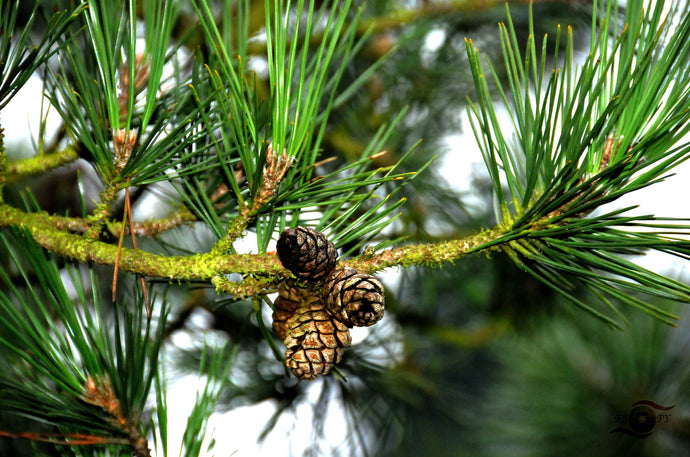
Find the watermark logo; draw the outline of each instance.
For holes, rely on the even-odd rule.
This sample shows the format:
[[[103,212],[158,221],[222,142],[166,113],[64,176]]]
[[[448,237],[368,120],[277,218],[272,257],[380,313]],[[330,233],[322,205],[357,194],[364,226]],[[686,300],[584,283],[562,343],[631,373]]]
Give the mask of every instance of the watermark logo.
[[[675,407],[675,405],[669,406],[662,406],[652,401],[646,400],[642,400],[633,404],[628,414],[617,414],[614,418],[614,423],[623,425],[612,430],[610,433],[625,433],[631,436],[643,438],[651,435],[658,424],[664,424],[669,422],[671,418],[671,414],[665,412]]]

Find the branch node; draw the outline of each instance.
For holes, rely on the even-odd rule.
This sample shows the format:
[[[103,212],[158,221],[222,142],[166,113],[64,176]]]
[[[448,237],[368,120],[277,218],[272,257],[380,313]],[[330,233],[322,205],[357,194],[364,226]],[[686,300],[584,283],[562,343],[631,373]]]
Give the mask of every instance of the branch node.
[[[128,437],[130,446],[133,452],[136,457],[151,457],[151,455],[147,440],[142,436],[139,430],[139,417],[126,418],[123,414],[120,406],[120,402],[113,391],[110,381],[107,377],[95,379],[89,375],[85,383],[82,398],[85,402],[98,407],[105,411],[111,418],[112,423],[126,433]]]

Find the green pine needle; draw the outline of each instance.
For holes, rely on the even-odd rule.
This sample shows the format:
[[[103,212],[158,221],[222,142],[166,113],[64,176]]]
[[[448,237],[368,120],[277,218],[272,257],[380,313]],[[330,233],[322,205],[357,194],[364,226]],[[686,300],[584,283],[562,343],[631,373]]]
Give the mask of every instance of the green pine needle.
[[[72,431],[87,433],[100,432],[112,437],[122,433],[104,409],[92,406],[83,400],[88,379],[109,381],[125,417],[135,417],[144,410],[157,364],[162,331],[165,326],[166,308],[159,310],[158,328],[152,329],[141,295],[131,310],[118,303],[114,313],[99,300],[98,282],[92,269],[88,271],[92,289],[87,291],[82,278],[83,270],[68,266],[66,271],[76,294],[76,301],[70,297],[56,260],[47,257],[26,232],[15,230],[12,235],[1,234],[0,238],[24,284],[16,285],[4,270],[0,271],[3,290],[0,294],[0,343],[6,350],[0,360],[1,404],[5,412],[27,416],[46,424],[61,427],[68,423]]]
[[[520,49],[509,13],[507,23],[499,26],[509,90],[503,91],[496,70],[487,62],[489,73],[512,122],[512,131],[500,123],[480,56],[470,41],[466,43],[479,100],[469,105],[472,126],[484,158],[498,204],[497,216],[508,229],[505,237],[512,240],[506,247],[518,264],[578,306],[615,326],[613,319],[576,298],[572,291],[579,285],[591,288],[615,317],[621,315],[608,298],[630,305],[670,324],[675,317],[635,297],[647,295],[685,302],[690,301],[690,287],[642,268],[624,257],[655,249],[686,258],[688,242],[659,233],[643,234],[626,230],[638,224],[664,224],[665,219],[654,216],[627,216],[632,207],[598,212],[622,196],[663,180],[671,169],[690,157],[690,143],[677,144],[690,130],[690,80],[686,77],[690,68],[690,17],[680,13],[678,27],[669,33],[669,19],[662,18],[662,2],[647,11],[628,7],[623,28],[616,21],[617,3],[609,0],[593,19],[597,32],[592,35],[591,52],[577,70],[573,61],[571,31],[566,34],[565,59],[553,58],[553,66],[547,70],[548,46],[560,47],[561,30],[552,42],[545,36],[538,50],[533,27],[524,52]],[[690,235],[690,226],[680,224],[674,227],[678,234]]]
[[[246,68],[246,43],[249,38],[247,19],[240,13],[249,7],[242,1],[237,25],[219,30],[209,7],[199,0],[193,3],[215,59],[207,68],[207,79],[197,72],[192,88],[207,135],[200,146],[208,149],[209,168],[194,167],[188,178],[174,184],[186,202],[220,239],[224,236],[224,231],[261,190],[268,142],[275,151],[283,151],[293,162],[279,185],[275,198],[254,212],[255,222],[249,228],[256,232],[258,250],[263,253],[276,232],[288,226],[309,223],[330,231],[329,235],[338,245],[366,234],[352,249],[370,240],[392,221],[402,202],[391,197],[416,174],[394,172],[411,150],[402,157],[398,164],[388,169],[371,169],[372,157],[383,149],[404,113],[379,130],[362,155],[361,159],[320,176],[321,144],[330,111],[347,100],[346,95],[361,87],[373,70],[368,71],[347,88],[339,87],[339,82],[352,55],[361,48],[367,35],[356,39],[359,13],[352,18],[350,2],[316,10],[313,2],[266,2],[266,11],[285,11],[285,16],[266,15],[266,34],[270,92],[268,101],[258,101],[252,79]],[[307,39],[318,31],[322,32],[320,43],[314,44]],[[315,220],[302,214],[314,211],[321,215]],[[394,183],[395,190],[382,194],[386,186]],[[223,185],[228,189],[218,200],[218,191]],[[199,160],[192,155],[183,168]]]
[[[81,14],[85,7],[80,6],[71,11],[62,10],[57,12],[48,20],[39,43],[30,44],[30,35],[39,10],[39,3],[35,4],[27,22],[21,32],[17,31],[17,15],[19,11],[19,0],[12,1],[8,0],[0,8],[0,111],[4,108],[18,91],[41,66],[72,37],[69,28],[72,22]]]

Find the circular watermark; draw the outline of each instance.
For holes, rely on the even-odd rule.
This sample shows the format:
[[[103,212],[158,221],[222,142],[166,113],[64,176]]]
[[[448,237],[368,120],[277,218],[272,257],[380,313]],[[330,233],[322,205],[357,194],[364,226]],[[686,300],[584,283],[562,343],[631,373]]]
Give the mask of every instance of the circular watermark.
[[[675,407],[675,405],[669,406],[663,406],[649,400],[642,400],[633,404],[627,415],[619,414],[615,416],[614,422],[618,424],[623,424],[626,426],[614,428],[610,433],[625,433],[631,436],[642,438],[649,436],[652,434],[657,424],[670,422],[671,414],[665,412]]]

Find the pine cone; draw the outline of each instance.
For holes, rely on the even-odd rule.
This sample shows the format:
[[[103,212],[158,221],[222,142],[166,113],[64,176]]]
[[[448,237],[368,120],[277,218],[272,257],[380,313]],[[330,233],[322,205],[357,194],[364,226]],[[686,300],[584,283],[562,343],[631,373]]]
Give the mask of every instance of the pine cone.
[[[302,303],[306,301],[312,291],[297,285],[296,281],[288,279],[281,284],[278,290],[279,295],[274,302],[273,321],[273,328],[278,337],[282,340],[286,338],[289,327],[288,324],[289,319],[293,316]]]
[[[334,245],[321,233],[309,228],[298,227],[285,229],[282,233],[277,244],[277,252],[282,265],[297,277],[310,280],[320,280],[327,276],[335,267],[337,255]]]
[[[286,351],[286,364],[298,378],[309,380],[313,380],[319,375],[326,375],[340,360],[345,348],[350,346],[351,340],[349,331],[345,325],[334,318],[328,313],[322,299],[316,295],[311,295],[288,321],[289,328],[285,339]]]
[[[370,275],[351,268],[337,269],[326,281],[323,288],[324,297],[328,308],[331,313],[349,327],[356,326],[371,326],[382,318],[385,306],[384,291],[382,284],[374,277]]]

